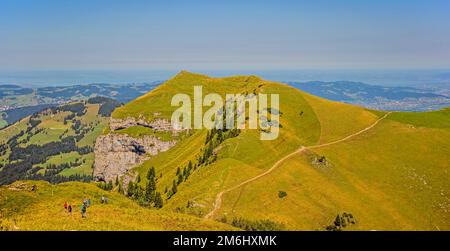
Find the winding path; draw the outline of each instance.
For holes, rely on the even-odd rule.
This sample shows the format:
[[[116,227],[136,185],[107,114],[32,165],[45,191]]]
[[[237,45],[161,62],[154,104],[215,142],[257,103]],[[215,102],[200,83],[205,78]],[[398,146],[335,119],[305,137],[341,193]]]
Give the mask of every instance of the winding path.
[[[213,210],[208,213],[204,218],[212,218],[217,211],[221,208],[222,198],[224,194],[234,190],[256,180],[269,174],[279,166],[283,162],[287,159],[306,150],[310,149],[314,149],[331,145],[343,142],[351,138],[361,134],[371,129],[376,126],[379,122],[387,117],[392,112],[388,112],[369,126],[359,131],[344,138],[338,140],[323,144],[306,147],[302,146],[297,150],[285,156],[272,165],[268,170],[258,175],[244,181],[230,188],[224,190],[218,193],[216,197]]]

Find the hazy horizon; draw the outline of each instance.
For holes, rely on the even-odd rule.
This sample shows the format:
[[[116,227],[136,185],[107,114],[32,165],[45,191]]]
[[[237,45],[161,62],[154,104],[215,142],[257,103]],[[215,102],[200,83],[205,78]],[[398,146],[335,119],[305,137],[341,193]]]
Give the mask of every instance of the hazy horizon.
[[[182,69],[214,76],[243,75],[257,75],[270,80],[281,81],[357,81],[375,85],[428,87],[450,85],[450,32],[450,2],[433,0],[363,1],[352,0],[332,1],[323,0],[315,1],[204,1],[200,0],[186,1],[96,0],[60,1],[44,0],[1,0],[0,8],[0,83],[14,83],[29,86],[48,86],[99,83],[118,83],[149,82],[168,79]]]
[[[332,1],[159,1],[127,1],[81,0],[77,1],[27,0],[1,0],[0,5],[0,71],[15,70],[95,70],[194,69],[218,70],[223,69],[239,69],[245,71],[262,69],[273,70],[314,69],[450,69],[450,17],[450,2],[431,0],[427,1],[407,0],[392,1],[384,0],[367,2],[354,0]]]
[[[397,70],[327,70],[321,69],[281,70],[220,70],[182,69],[197,73],[205,74],[215,77],[221,77],[235,75],[256,75],[269,80],[284,82],[290,81],[294,82],[323,81],[331,82],[336,81],[347,81],[362,82],[368,84],[384,86],[405,86],[425,88],[443,87],[450,88],[450,70],[442,69],[431,70],[429,69]],[[72,70],[8,71],[0,71],[0,84],[18,84],[27,87],[62,86],[82,84],[103,83],[111,84],[142,83],[166,80],[178,73],[181,70]]]

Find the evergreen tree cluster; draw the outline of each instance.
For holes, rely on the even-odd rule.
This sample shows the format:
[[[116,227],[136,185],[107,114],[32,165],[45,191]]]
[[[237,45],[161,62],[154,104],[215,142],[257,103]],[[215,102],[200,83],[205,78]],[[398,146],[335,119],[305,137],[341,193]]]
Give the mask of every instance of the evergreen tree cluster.
[[[0,171],[0,185],[9,184],[17,180],[25,179],[40,180],[46,180],[50,182],[57,183],[76,180],[81,181],[87,181],[90,176],[86,175],[74,175],[67,177],[62,176],[58,174],[61,170],[81,165],[78,161],[62,164],[57,166],[53,165],[48,166],[44,174],[38,174],[39,168],[32,168],[36,165],[45,163],[49,157],[75,151],[82,155],[93,152],[93,146],[78,147],[76,143],[82,139],[89,131],[94,129],[91,127],[84,127],[79,123],[74,123],[74,128],[76,135],[72,136],[60,137],[60,141],[51,142],[41,145],[31,144],[24,147],[21,145],[29,142],[30,138],[36,134],[44,131],[44,128],[36,128],[41,122],[38,118],[38,112],[30,117],[26,131],[22,130],[17,134],[13,136],[4,144],[0,148],[0,154],[4,155],[9,148],[10,152],[7,163],[3,165]],[[40,113],[40,114],[57,112],[61,110],[66,110],[75,113],[82,113],[84,110],[84,105],[82,103],[60,107],[54,107]]]
[[[249,231],[280,231],[284,229],[284,225],[267,219],[265,220],[257,220],[255,221],[249,220],[242,218],[236,218],[232,220],[231,225],[244,230]]]
[[[114,187],[113,188],[113,184],[112,181],[108,181],[110,182],[105,183],[107,182],[103,182],[97,183],[97,186],[102,189],[108,191],[112,191]]]
[[[213,129],[207,132],[207,134],[205,142],[205,149],[204,149],[202,154],[198,157],[198,161],[199,165],[206,164],[210,164],[216,160],[216,156],[214,153],[214,149],[222,143],[227,139],[237,137],[240,133],[240,129],[219,129],[213,128]]]
[[[335,219],[332,225],[326,226],[326,230],[329,231],[341,231],[348,226],[356,224],[356,220],[352,214],[350,213],[345,212],[341,214],[343,215],[338,214]]]
[[[61,111],[66,111],[71,112],[76,114],[76,116],[83,116],[86,112],[85,106],[83,103],[77,102],[79,103],[73,103],[60,106],[56,107],[49,108],[53,114],[55,114]]]
[[[214,149],[217,147],[227,139],[237,137],[240,133],[240,129],[215,129],[215,128],[207,132],[205,143],[205,147],[197,158],[197,163],[193,164],[191,160],[188,163],[186,167],[182,168],[178,167],[175,178],[173,181],[171,189],[166,188],[165,192],[168,200],[174,195],[178,192],[178,187],[182,182],[186,181],[191,174],[199,167],[203,165],[205,166],[210,164],[214,162],[217,158],[216,154],[214,153]]]
[[[178,190],[178,186],[183,182],[186,181],[193,171],[194,170],[197,168],[197,165],[193,166],[192,161],[189,161],[188,165],[184,168],[182,170],[179,166],[177,169],[176,176],[177,177],[173,180],[172,187],[169,191],[166,187],[166,191],[165,191],[167,198],[171,198],[174,194],[176,194]]]
[[[91,175],[87,175],[75,174],[69,176],[65,176],[53,173],[54,172],[47,172],[43,174],[35,173],[31,175],[27,175],[24,179],[33,180],[42,180],[47,181],[52,184],[56,184],[73,181],[76,181],[88,183],[92,180],[92,176]]]
[[[162,208],[164,203],[160,192],[157,191],[157,180],[155,168],[151,167],[148,172],[146,176],[147,183],[145,189],[142,188],[140,184],[140,176],[138,176],[138,180],[135,182],[130,181],[128,184],[127,194],[126,195],[131,198],[135,200],[142,206],[147,207]]]

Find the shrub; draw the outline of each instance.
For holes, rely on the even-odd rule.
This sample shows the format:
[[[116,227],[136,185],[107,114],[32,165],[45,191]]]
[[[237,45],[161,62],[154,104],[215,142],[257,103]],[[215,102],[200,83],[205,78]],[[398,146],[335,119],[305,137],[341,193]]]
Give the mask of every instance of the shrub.
[[[337,215],[333,223],[333,224],[327,226],[324,228],[328,231],[342,231],[344,227],[345,228],[350,225],[356,224],[356,220],[351,213],[347,213],[345,212],[341,214],[343,215],[337,214]]]
[[[265,220],[257,220],[255,221],[249,220],[242,218],[236,218],[232,221],[231,225],[248,231],[279,231],[284,229],[284,225],[267,219]]]
[[[279,198],[283,198],[287,196],[287,193],[284,191],[280,191],[279,190],[278,195]]]

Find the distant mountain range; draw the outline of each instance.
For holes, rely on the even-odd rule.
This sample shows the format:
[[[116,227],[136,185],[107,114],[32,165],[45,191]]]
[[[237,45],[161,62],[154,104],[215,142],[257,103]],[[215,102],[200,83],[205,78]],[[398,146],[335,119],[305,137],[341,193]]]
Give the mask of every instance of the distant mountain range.
[[[327,82],[315,81],[309,82],[286,82],[290,85],[309,93],[331,100],[360,105],[369,108],[381,110],[414,111],[421,111],[434,110],[450,106],[450,88],[428,89],[430,90],[408,87],[390,87],[371,85],[359,82],[343,81]]]
[[[85,100],[91,97],[97,96],[101,96],[115,99],[122,103],[126,103],[148,92],[165,81],[156,81],[147,83],[114,84],[96,83],[85,85],[62,86],[33,88],[23,87],[18,85],[8,84],[0,85],[0,129],[38,111],[48,107],[73,101]],[[450,88],[445,87],[430,89],[422,89],[410,87],[389,87],[365,84],[361,82],[343,81],[326,82],[320,81],[311,81],[309,82],[285,82],[288,84],[304,91],[327,99],[359,105],[368,108],[380,110],[413,111],[422,111],[435,110],[450,106]]]
[[[156,82],[144,83],[114,84],[96,83],[85,85],[57,86],[33,88],[23,87],[19,85],[9,84],[0,84],[0,110],[8,110],[4,107],[14,108],[40,104],[47,104],[62,103],[76,100],[85,99],[96,96],[102,96],[116,99],[121,102],[128,102],[145,93],[162,83],[162,81],[154,81]]]

